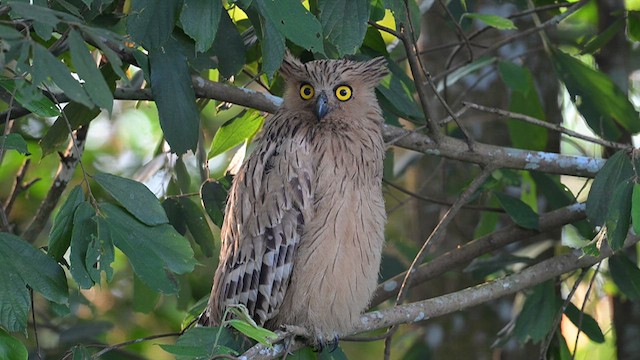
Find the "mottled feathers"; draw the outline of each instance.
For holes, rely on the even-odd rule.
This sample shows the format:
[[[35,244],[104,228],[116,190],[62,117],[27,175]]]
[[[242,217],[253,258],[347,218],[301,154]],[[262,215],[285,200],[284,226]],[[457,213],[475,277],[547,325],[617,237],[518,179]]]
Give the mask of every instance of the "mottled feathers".
[[[219,266],[215,273],[212,293],[207,308],[199,321],[204,324],[220,324],[227,305],[244,304],[257,323],[274,329],[282,325],[296,325],[306,328],[316,340],[331,339],[348,331],[368,304],[376,285],[384,236],[383,231],[386,218],[381,189],[382,165],[384,146],[381,134],[382,117],[375,95],[375,87],[387,73],[384,59],[378,58],[365,62],[342,60],[322,60],[303,63],[287,54],[280,71],[287,82],[283,106],[267,121],[255,148],[234,178],[221,231],[222,243]]]

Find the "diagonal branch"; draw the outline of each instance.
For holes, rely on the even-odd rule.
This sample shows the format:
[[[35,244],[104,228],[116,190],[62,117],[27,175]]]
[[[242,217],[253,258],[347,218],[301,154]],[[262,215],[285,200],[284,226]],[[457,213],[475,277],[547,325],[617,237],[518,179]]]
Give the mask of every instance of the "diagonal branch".
[[[590,267],[614,254],[610,248],[604,246],[597,257],[586,255],[579,249],[548,259],[527,268],[518,273],[451,293],[433,298],[364,314],[351,333],[346,335],[351,335],[384,328],[395,325],[415,323],[463,310],[516,293],[566,273],[582,268]],[[285,355],[285,347],[278,343],[271,349],[259,343],[243,354],[243,358],[260,360],[275,359]],[[640,237],[635,236],[627,239],[624,249],[634,245],[640,241]],[[305,347],[303,342],[296,341],[286,349],[292,351]]]

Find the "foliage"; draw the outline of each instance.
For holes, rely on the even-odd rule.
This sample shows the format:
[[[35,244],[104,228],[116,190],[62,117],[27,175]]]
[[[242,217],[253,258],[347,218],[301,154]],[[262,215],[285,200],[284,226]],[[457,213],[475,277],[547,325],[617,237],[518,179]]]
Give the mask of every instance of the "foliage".
[[[607,27],[596,28],[599,3],[538,1],[514,4],[457,1],[443,2],[384,0],[211,0],[38,0],[0,2],[0,111],[0,289],[0,314],[0,358],[23,358],[42,350],[52,357],[136,357],[114,344],[141,337],[149,340],[163,331],[175,335],[182,320],[181,336],[172,344],[139,343],[128,349],[152,358],[196,359],[248,351],[238,332],[269,348],[273,333],[257,326],[240,311],[220,328],[188,328],[205,305],[219,249],[219,234],[233,171],[240,164],[269,113],[280,105],[283,83],[277,71],[287,50],[304,60],[346,57],[361,59],[384,56],[391,72],[376,89],[384,113],[386,142],[395,146],[385,161],[386,200],[390,217],[381,281],[374,303],[382,311],[398,304],[390,302],[409,264],[417,257],[419,284],[440,277],[448,294],[477,284],[478,280],[517,279],[523,287],[506,291],[508,308],[522,304],[510,327],[499,333],[494,328],[472,329],[489,333],[499,346],[518,341],[522,348],[536,343],[550,357],[567,357],[573,339],[555,335],[560,321],[570,321],[595,344],[615,343],[608,328],[566,290],[574,283],[590,290],[594,283],[572,275],[573,263],[556,275],[557,260],[572,247],[595,257],[589,266],[609,257],[601,272],[599,265],[588,273],[620,301],[640,301],[640,271],[630,231],[640,232],[640,162],[630,138],[639,132],[637,92],[605,66],[605,59],[626,61],[626,54],[609,53],[608,46],[621,38],[628,45],[640,39],[638,8],[620,9]],[[425,352],[436,354],[441,343],[423,339],[435,318],[405,326],[385,345],[404,358],[424,358]],[[375,344],[343,344],[333,353],[299,350],[297,358],[357,358],[365,353],[379,358],[382,349]],[[450,225],[445,243],[434,230],[441,208],[459,198],[478,216],[455,211],[448,214],[465,226]],[[499,313],[493,297],[482,298],[484,312]],[[472,182],[480,173],[471,163],[492,170],[486,181]],[[408,302],[434,297],[437,293],[415,290]],[[403,196],[427,201],[429,206],[407,207]],[[572,119],[579,117],[588,134],[576,134]],[[544,216],[554,210],[574,215],[553,219]],[[404,324],[424,320],[429,308],[418,318],[393,320]],[[518,278],[523,268],[535,271],[538,277]],[[554,241],[552,246],[532,236],[542,233]],[[575,190],[590,182],[588,198]],[[445,315],[463,308],[451,301]],[[426,188],[439,199],[421,195]],[[102,351],[91,346],[96,343],[106,344]],[[463,358],[479,352],[470,348]],[[453,271],[465,263],[466,272]],[[565,98],[561,108],[554,100]]]

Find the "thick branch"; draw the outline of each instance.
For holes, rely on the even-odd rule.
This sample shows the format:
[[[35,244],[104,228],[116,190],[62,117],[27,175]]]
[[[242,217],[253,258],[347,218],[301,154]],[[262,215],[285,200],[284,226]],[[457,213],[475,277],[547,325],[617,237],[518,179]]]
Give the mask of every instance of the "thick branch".
[[[61,155],[60,165],[52,184],[45,198],[42,202],[34,218],[21,237],[32,244],[45,227],[52,212],[72,177],[82,155],[84,148],[88,127],[85,126],[78,129],[75,134],[76,138],[75,143],[78,147],[74,146],[74,140],[72,139],[65,153]],[[74,150],[77,149],[79,153]]]
[[[346,335],[351,335],[402,324],[410,324],[463,310],[518,292],[577,269],[589,267],[613,255],[613,251],[609,247],[601,249],[599,257],[587,256],[580,249],[548,259],[525,269],[521,272],[486,283],[467,288],[456,292],[429,299],[364,314],[351,333]],[[284,355],[284,347],[279,344],[270,349],[262,345],[258,344],[243,354],[243,358],[264,360],[277,358]],[[304,347],[303,343],[297,341],[289,346],[288,350],[292,351]],[[636,236],[626,241],[625,248],[636,244],[640,239]]]
[[[471,241],[460,247],[450,251],[418,267],[413,276],[415,285],[422,284],[458,266],[465,264],[481,255],[501,248],[509,244],[526,239],[544,232],[553,230],[561,226],[585,219],[585,205],[578,203],[541,215],[539,219],[539,231],[522,228],[514,224],[503,228],[485,236]],[[401,273],[380,284],[374,294],[371,305],[373,307],[397,295],[400,286],[406,273]]]

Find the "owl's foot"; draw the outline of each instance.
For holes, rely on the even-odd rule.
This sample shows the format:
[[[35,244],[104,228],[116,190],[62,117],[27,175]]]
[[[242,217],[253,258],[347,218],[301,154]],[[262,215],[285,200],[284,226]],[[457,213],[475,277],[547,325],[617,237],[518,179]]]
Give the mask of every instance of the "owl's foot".
[[[330,349],[329,352],[333,352],[338,346],[339,342],[339,338],[336,334],[332,340],[328,340],[324,337],[318,334],[313,334],[307,329],[303,327],[295,325],[281,325],[282,329],[289,334],[290,339],[297,337],[303,338],[309,347],[313,348],[314,352],[321,352],[325,349]]]

